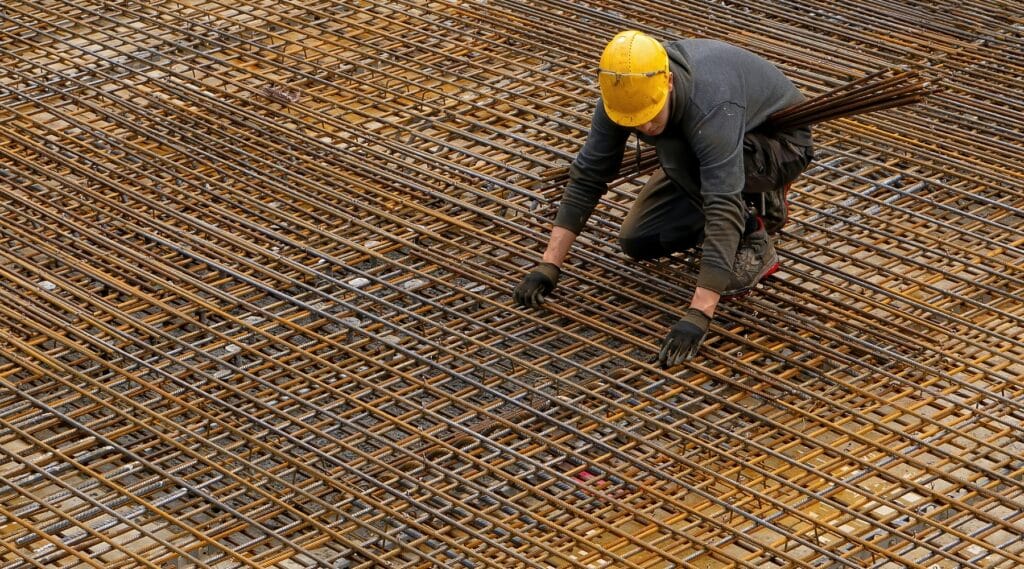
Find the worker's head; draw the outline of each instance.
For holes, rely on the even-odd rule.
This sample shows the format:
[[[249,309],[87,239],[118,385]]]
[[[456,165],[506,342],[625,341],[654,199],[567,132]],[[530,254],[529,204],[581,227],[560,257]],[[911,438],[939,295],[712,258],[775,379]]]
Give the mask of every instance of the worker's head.
[[[664,124],[655,132],[647,132],[640,127],[655,126],[646,124],[660,118],[659,114],[666,115],[668,96],[672,88],[668,57],[665,49],[655,38],[638,31],[631,30],[618,33],[606,46],[601,56],[599,72],[599,83],[604,109],[612,121],[624,127],[637,128],[646,134],[660,134]]]

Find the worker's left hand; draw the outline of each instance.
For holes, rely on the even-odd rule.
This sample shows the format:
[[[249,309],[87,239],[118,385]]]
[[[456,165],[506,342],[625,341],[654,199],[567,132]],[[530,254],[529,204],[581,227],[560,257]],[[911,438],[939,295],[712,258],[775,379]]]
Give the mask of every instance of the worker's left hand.
[[[700,310],[693,308],[689,308],[685,316],[674,325],[665,339],[658,357],[658,362],[662,368],[668,368],[693,358],[707,333],[710,322],[710,318]]]

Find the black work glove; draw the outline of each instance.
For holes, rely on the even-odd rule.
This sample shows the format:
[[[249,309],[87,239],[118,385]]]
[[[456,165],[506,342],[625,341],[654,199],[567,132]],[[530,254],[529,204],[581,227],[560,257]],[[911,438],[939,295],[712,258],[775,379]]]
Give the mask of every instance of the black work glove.
[[[552,263],[540,262],[523,280],[516,288],[514,292],[515,303],[528,308],[537,308],[543,303],[544,297],[554,290],[560,274],[560,269]]]
[[[684,317],[673,326],[665,339],[658,357],[658,362],[662,368],[671,367],[693,358],[707,333],[710,322],[710,318],[701,311],[694,308],[689,308]]]

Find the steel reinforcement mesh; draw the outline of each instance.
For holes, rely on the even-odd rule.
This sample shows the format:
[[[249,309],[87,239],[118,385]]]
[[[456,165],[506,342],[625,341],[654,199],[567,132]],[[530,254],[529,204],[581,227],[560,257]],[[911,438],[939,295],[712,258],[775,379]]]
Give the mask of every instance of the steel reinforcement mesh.
[[[1010,568],[1024,566],[1024,346],[1024,78],[1024,18],[1017,2],[768,1],[689,3],[667,1],[184,1],[4,0],[0,16],[0,568],[55,567],[591,568],[832,567]],[[596,93],[596,57],[609,37],[627,27],[664,37],[724,38],[773,60],[810,96],[887,66],[912,65],[943,87],[924,104],[829,122],[816,128],[817,158],[792,191],[792,221],[778,241],[784,269],[742,301],[722,305],[698,359],[666,371],[651,364],[661,339],[690,298],[697,262],[685,254],[660,263],[632,263],[618,251],[616,231],[645,177],[629,175],[612,185],[570,257],[558,289],[541,310],[518,310],[509,295],[543,247],[562,189],[556,180],[584,139]]]

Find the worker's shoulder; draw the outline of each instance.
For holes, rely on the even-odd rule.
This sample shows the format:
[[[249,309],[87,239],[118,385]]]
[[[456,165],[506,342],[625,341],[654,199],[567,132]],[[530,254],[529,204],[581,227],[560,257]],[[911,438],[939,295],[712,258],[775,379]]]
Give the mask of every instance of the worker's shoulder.
[[[723,58],[758,58],[755,54],[739,46],[720,40],[708,38],[687,38],[668,42],[664,45],[668,51],[681,53],[687,60],[692,62],[703,59],[717,60]]]

